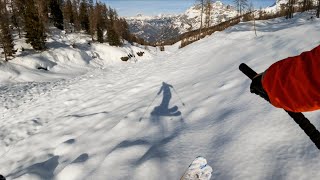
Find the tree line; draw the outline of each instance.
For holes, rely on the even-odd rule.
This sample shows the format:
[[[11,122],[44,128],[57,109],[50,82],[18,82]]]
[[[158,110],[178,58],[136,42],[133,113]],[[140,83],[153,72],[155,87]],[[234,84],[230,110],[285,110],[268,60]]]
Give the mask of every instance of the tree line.
[[[185,33],[180,36],[181,43],[179,47],[180,48],[182,48],[198,40],[203,38],[208,35],[210,35],[217,31],[222,31],[226,29],[231,26],[233,26],[239,23],[241,18],[242,18],[248,14],[244,14],[244,15],[236,17],[220,23],[216,25],[209,27],[204,27],[200,33],[200,29],[195,30]]]
[[[319,18],[320,10],[320,0],[318,0],[315,4],[315,1],[311,0],[305,0],[301,1],[295,0],[288,0],[288,3],[284,4],[282,4],[281,3],[280,10],[276,12],[268,13],[261,9],[260,8],[258,17],[254,17],[256,18],[254,19],[261,20],[271,19],[279,17],[284,17],[287,19],[293,18],[293,14],[297,12],[302,12],[311,10],[316,9],[316,17]],[[252,18],[251,16],[250,19],[254,18],[253,17],[251,13]]]
[[[288,18],[293,18],[293,14],[296,12],[301,12],[308,11],[312,9],[313,9],[317,8],[316,17],[319,18],[320,4],[320,0],[317,1],[318,4],[314,3],[316,2],[312,0],[304,0],[300,1],[296,0],[288,0],[288,3],[286,4],[282,4],[280,8],[281,8],[280,13],[281,15],[285,15],[287,19]]]
[[[77,32],[81,32],[86,33],[91,36],[92,40],[102,43],[107,42],[113,46],[121,46],[124,40],[131,42],[137,42],[144,45],[144,40],[135,36],[130,33],[128,24],[124,18],[120,18],[117,13],[116,10],[106,6],[106,4],[99,2],[93,2],[93,0],[0,0],[0,49],[2,47],[6,62],[9,57],[15,55],[13,36],[15,32],[19,38],[25,37],[27,43],[30,43],[33,49],[41,51],[46,49],[46,38],[49,31],[49,27],[53,26],[68,33]]]
[[[211,26],[210,19],[210,13],[208,13],[212,8],[212,1],[208,0],[197,0],[197,2],[200,2],[201,10],[201,14],[204,13],[205,25],[203,25],[201,17],[200,28],[192,31],[187,32],[177,37],[168,40],[155,43],[155,45],[162,46],[167,45],[171,45],[181,40],[180,48],[184,47],[206,36],[211,34],[216,31],[221,31],[229,27],[239,23],[240,21],[263,20],[275,18],[280,17],[292,18],[294,12],[301,12],[306,11],[317,8],[316,16],[319,18],[320,10],[320,0],[318,0],[318,5],[314,4],[312,0],[304,0],[298,3],[298,0],[289,0],[287,4],[282,4],[279,12],[273,13],[267,13],[261,9],[258,12],[258,17],[254,17],[255,11],[251,2],[249,5],[247,0],[234,0],[235,6],[238,12],[238,16],[234,18],[227,20],[228,21],[218,23],[217,25]]]

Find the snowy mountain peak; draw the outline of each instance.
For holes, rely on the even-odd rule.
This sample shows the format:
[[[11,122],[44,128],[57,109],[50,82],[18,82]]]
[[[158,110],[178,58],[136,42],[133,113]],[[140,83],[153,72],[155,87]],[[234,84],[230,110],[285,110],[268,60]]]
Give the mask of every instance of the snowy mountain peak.
[[[195,5],[187,9],[184,13],[177,15],[173,15],[161,14],[157,16],[143,16],[143,15],[127,18],[126,19],[130,27],[131,32],[141,37],[150,42],[153,42],[165,40],[175,37],[182,33],[197,29],[200,27],[201,18],[201,6]],[[237,14],[236,10],[232,6],[224,5],[221,1],[217,1],[212,4],[209,21],[206,25],[212,26],[221,22],[223,22],[236,16]],[[203,23],[205,19],[205,13],[203,16]]]

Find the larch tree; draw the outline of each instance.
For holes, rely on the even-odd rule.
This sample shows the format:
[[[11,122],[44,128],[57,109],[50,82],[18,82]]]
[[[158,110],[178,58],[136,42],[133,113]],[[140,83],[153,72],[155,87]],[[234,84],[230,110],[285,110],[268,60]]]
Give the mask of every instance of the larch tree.
[[[203,20],[204,6],[204,0],[196,0],[198,1],[200,5],[200,10],[201,8],[200,13],[201,13],[200,16],[200,26],[198,39],[200,39],[202,31],[203,25]]]
[[[211,15],[213,0],[205,0],[205,23],[206,27],[210,27],[211,25]]]
[[[248,6],[248,0],[234,0],[235,7],[236,7],[239,14],[242,15],[245,11]]]
[[[37,10],[39,19],[46,29],[47,25],[48,27],[49,21],[49,15],[48,17],[49,12],[48,5],[48,1],[46,0],[34,0],[35,6]]]

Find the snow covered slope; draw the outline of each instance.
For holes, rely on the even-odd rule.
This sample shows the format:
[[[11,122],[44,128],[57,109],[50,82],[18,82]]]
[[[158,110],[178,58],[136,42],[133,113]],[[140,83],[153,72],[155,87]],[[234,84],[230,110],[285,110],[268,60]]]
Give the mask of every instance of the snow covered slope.
[[[269,13],[275,13],[280,11],[281,10],[281,6],[283,6],[287,4],[288,2],[288,0],[276,0],[276,1],[272,6],[265,8],[264,7],[264,11],[268,12]],[[297,0],[296,2],[295,0],[295,5],[293,5],[297,8],[298,8],[303,4],[303,0]],[[312,0],[313,4],[316,5],[317,5],[318,1],[319,0]]]
[[[200,28],[201,16],[201,5],[195,5],[187,9],[184,13],[177,15],[161,15],[153,17],[148,16],[144,16],[140,14],[134,17],[127,17],[126,19],[129,25],[131,32],[141,37],[150,42],[154,42],[168,39],[173,38],[183,33]],[[212,4],[210,15],[210,26],[214,25],[227,20],[236,16],[237,12],[233,7],[229,5],[224,5],[221,1],[217,1]],[[205,12],[203,15],[203,24],[205,21]]]
[[[286,20],[282,18],[265,21],[256,21],[258,37],[253,36],[252,22],[241,23],[222,32],[217,32],[182,49],[170,48],[170,52],[153,52],[156,56],[151,60],[138,63],[118,64],[94,70],[72,79],[38,83],[20,83],[0,86],[1,102],[6,103],[6,107],[0,107],[0,173],[11,179],[60,179],[66,180],[93,179],[97,180],[114,179],[179,179],[192,160],[200,155],[206,158],[213,171],[212,179],[260,180],[265,179],[320,179],[320,152],[283,110],[276,109],[257,96],[249,93],[249,80],[237,69],[240,63],[245,62],[258,72],[265,70],[268,66],[280,59],[298,54],[320,44],[320,20],[307,21],[308,15],[298,14],[294,19]],[[312,112],[305,115],[320,129],[320,112]]]
[[[144,61],[152,58],[152,54],[147,50],[141,47],[131,45],[128,43],[122,47],[113,47],[106,43],[102,44],[98,43],[91,43],[91,39],[88,35],[76,33],[72,34],[66,34],[62,31],[52,28],[50,30],[52,35],[49,36],[46,43],[48,50],[38,53],[32,50],[31,44],[25,44],[25,39],[15,39],[15,47],[18,51],[15,58],[8,63],[0,63],[0,83],[15,82],[46,81],[52,79],[56,79],[67,78],[71,76],[77,76],[85,73],[93,68],[102,68],[107,65],[122,64],[126,63],[121,61],[121,57],[127,56],[129,54],[135,55],[135,57],[130,59],[129,62]],[[142,57],[137,56],[136,52],[145,52]],[[37,68],[43,68],[49,70],[45,71]],[[23,47],[24,51],[21,50]]]

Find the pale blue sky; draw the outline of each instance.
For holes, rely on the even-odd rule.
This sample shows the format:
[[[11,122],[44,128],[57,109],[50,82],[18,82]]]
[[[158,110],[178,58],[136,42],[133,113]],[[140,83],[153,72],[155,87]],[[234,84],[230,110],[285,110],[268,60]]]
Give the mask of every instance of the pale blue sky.
[[[104,2],[109,6],[116,9],[119,15],[122,16],[134,16],[140,13],[144,15],[148,15],[169,14],[176,14],[184,12],[187,9],[194,4],[195,4],[195,0],[101,0]],[[260,7],[266,7],[272,5],[277,0],[252,0],[252,1],[254,5],[257,9]],[[223,3],[228,4],[233,4],[233,0],[221,0]]]

